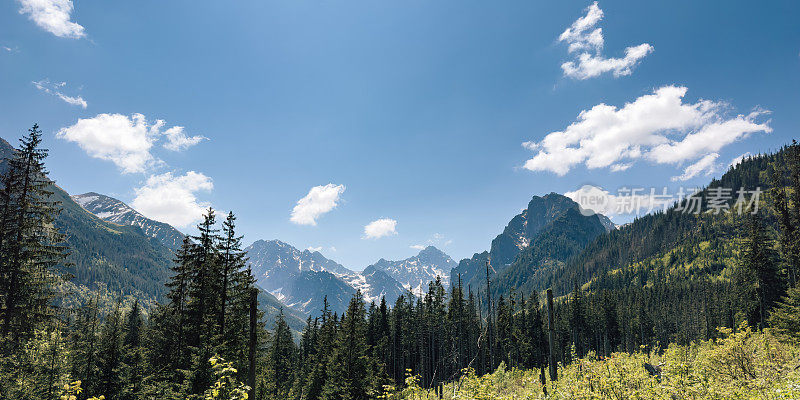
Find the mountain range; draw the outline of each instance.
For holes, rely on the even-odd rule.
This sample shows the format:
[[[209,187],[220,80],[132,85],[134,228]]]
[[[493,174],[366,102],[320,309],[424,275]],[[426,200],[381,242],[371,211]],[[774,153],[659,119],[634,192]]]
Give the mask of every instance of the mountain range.
[[[563,195],[552,193],[542,196],[534,196],[523,211],[511,219],[503,231],[492,240],[488,250],[456,263],[448,256],[434,247],[427,247],[414,256],[400,261],[379,260],[360,272],[355,272],[315,251],[298,249],[278,240],[258,240],[246,249],[259,285],[264,290],[260,299],[270,321],[282,308],[293,331],[302,329],[305,318],[321,311],[325,297],[332,311],[341,312],[356,290],[360,290],[368,301],[379,301],[383,296],[390,303],[403,294],[424,290],[426,283],[439,277],[444,284],[469,286],[474,291],[485,291],[487,261],[493,298],[516,291],[527,294],[551,287],[559,296],[571,292],[576,285],[594,290],[613,290],[685,280],[701,280],[725,275],[735,251],[733,235],[736,220],[705,213],[697,215],[681,212],[676,207],[643,216],[624,226],[616,227],[604,215],[583,215],[578,204]],[[97,193],[88,193],[72,197],[53,184],[54,199],[61,202],[63,210],[54,223],[67,235],[71,264],[62,269],[74,276],[69,285],[63,289],[83,301],[100,290],[149,303],[159,300],[164,292],[163,284],[169,275],[172,255],[171,248],[182,234],[170,226],[148,219],[120,201]],[[709,184],[709,188],[722,187],[770,188],[765,172],[786,155],[780,152],[775,154],[748,158]],[[0,140],[0,159],[11,156],[14,150],[7,142]],[[0,173],[5,164],[0,161]]]
[[[584,216],[580,213],[578,204],[563,195],[552,193],[541,197],[535,195],[522,212],[511,219],[503,231],[491,242],[490,249],[458,263],[436,247],[428,246],[412,257],[395,261],[380,259],[359,273],[323,256],[319,251],[301,250],[278,240],[257,240],[245,249],[258,284],[264,291],[259,298],[269,317],[274,317],[280,309],[284,310],[293,329],[300,330],[305,316],[319,314],[326,298],[331,311],[342,313],[356,290],[360,290],[367,302],[379,302],[383,297],[390,305],[402,294],[417,295],[425,291],[429,282],[439,278],[445,287],[460,281],[464,285],[479,289],[484,286],[486,261],[490,261],[490,278],[496,283],[493,290],[500,293],[523,286],[534,277],[561,266],[581,251],[596,237],[614,229],[614,225],[603,215]],[[71,266],[65,271],[73,275],[74,292],[85,294],[100,287],[111,292],[153,303],[164,294],[164,285],[169,275],[173,253],[185,235],[168,224],[149,219],[118,199],[94,192],[70,196],[54,184],[54,195],[64,209],[55,222],[68,236]],[[14,151],[4,140],[0,145],[0,156],[8,157]]]
[[[401,261],[388,261],[383,259],[359,272],[355,272],[325,257],[317,251],[301,250],[278,240],[259,240],[246,248],[255,275],[259,284],[289,306],[310,314],[317,314],[322,308],[325,295],[332,311],[342,312],[356,290],[360,290],[367,302],[380,302],[383,297],[391,304],[402,294],[425,285],[437,276],[444,276],[455,263],[450,257],[434,247],[428,247],[415,256]]]
[[[450,271],[457,266],[456,262],[449,256],[440,250],[433,246],[428,246],[422,250],[415,256],[399,261],[392,261],[381,259],[367,268],[374,268],[386,272],[406,289],[416,294],[427,290],[428,283],[439,278],[445,287],[449,287],[450,277]]]

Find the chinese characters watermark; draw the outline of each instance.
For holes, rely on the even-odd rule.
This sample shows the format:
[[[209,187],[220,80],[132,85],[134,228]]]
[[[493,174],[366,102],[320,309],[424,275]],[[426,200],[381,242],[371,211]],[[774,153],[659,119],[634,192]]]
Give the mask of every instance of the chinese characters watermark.
[[[754,189],[722,187],[714,187],[703,190],[699,188],[688,188],[681,187],[671,193],[668,188],[622,187],[614,194],[594,186],[586,185],[580,189],[566,194],[580,205],[581,213],[588,216],[598,213],[606,215],[618,215],[622,214],[638,216],[661,210],[665,212],[672,207],[676,211],[684,213],[698,215],[703,213],[714,214],[736,213],[741,214],[749,213],[754,214],[759,211],[762,191],[760,187]]]

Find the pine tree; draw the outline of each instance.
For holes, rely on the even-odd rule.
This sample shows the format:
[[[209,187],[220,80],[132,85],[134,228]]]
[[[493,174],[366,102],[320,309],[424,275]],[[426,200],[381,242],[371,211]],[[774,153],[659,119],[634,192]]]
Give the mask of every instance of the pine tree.
[[[741,252],[741,262],[737,269],[736,282],[740,292],[740,300],[742,304],[742,311],[750,324],[763,328],[769,311],[774,304],[780,299],[784,292],[784,284],[776,263],[776,259],[770,240],[765,231],[761,220],[758,214],[751,214],[748,219],[747,224],[748,233],[746,238],[742,241]]]
[[[328,368],[328,377],[322,390],[322,400],[331,400],[347,399],[354,400],[367,400],[375,397],[379,390],[369,373],[371,369],[366,354],[367,349],[365,337],[367,327],[365,319],[366,312],[362,294],[358,291],[351,300],[347,310],[342,317],[338,335]]]
[[[293,380],[294,359],[296,351],[291,332],[281,309],[275,321],[274,329],[271,346],[268,355],[271,380],[269,386],[272,390],[271,395],[275,398],[287,398],[289,394]]]
[[[330,359],[336,339],[338,329],[336,320],[331,314],[326,295],[323,299],[323,308],[321,311],[321,321],[317,338],[316,351],[311,362],[312,366],[308,375],[303,384],[300,395],[300,399],[317,399],[321,398],[325,385],[328,380],[328,371]]]
[[[789,207],[787,189],[784,180],[784,170],[773,167],[771,171],[772,197],[771,195],[774,210],[776,214],[778,225],[780,231],[779,242],[782,256],[786,262],[788,275],[790,284],[797,283],[797,274],[800,270],[800,240],[798,226],[795,222],[794,211]]]
[[[212,372],[208,361],[218,350],[217,346],[220,338],[216,327],[219,303],[219,268],[218,245],[219,239],[215,225],[216,221],[214,210],[209,208],[198,226],[199,235],[191,237],[197,244],[193,249],[191,257],[193,262],[192,269],[192,275],[188,289],[188,298],[187,303],[189,332],[187,343],[192,348],[191,373],[191,387],[192,393],[200,393],[208,387],[212,378]]]
[[[52,183],[46,176],[44,161],[48,153],[46,149],[40,148],[42,137],[38,125],[34,125],[20,141],[20,146],[8,163],[8,170],[0,179],[2,186],[0,190],[0,331],[6,353],[18,347],[20,340],[31,336],[35,328],[43,325],[54,316],[52,306],[56,277],[52,268],[63,263],[66,256],[63,243],[64,236],[53,227],[53,221],[60,210],[58,202],[49,200],[53,193],[49,188]]]
[[[70,325],[70,334],[68,338],[70,375],[74,379],[85,382],[84,387],[87,390],[91,390],[97,387],[98,383],[96,378],[97,374],[97,362],[98,342],[97,333],[99,326],[99,311],[98,307],[99,293],[95,297],[77,311],[77,315]]]
[[[770,314],[769,321],[770,326],[783,334],[793,337],[795,339],[800,339],[800,286],[795,286],[787,291],[786,295]]]
[[[226,307],[230,310],[226,313],[226,330],[224,344],[222,352],[230,359],[240,372],[240,380],[245,381],[244,373],[247,369],[247,359],[249,339],[249,333],[250,293],[257,289],[255,285],[256,280],[249,265],[244,269],[239,269],[233,275]],[[266,329],[263,324],[264,311],[259,308],[256,312],[257,328],[257,339],[259,343],[265,343],[267,334]]]
[[[315,358],[317,354],[317,343],[319,331],[319,318],[313,318],[309,316],[306,321],[306,325],[301,333],[299,348],[297,352],[296,367],[294,380],[290,398],[299,400],[305,397],[304,387],[314,367]]]
[[[113,400],[118,399],[122,388],[122,373],[123,341],[124,337],[121,304],[121,299],[116,304],[113,311],[107,316],[101,328],[99,340],[99,349],[97,357],[99,393],[107,393],[106,399]]]
[[[547,340],[544,329],[544,320],[539,303],[539,299],[538,294],[534,291],[531,295],[527,303],[526,322],[525,326],[526,330],[526,335],[530,344],[530,349],[527,355],[527,364],[529,368],[540,368],[542,376],[544,375],[544,369],[546,365],[548,346]]]
[[[453,379],[462,369],[466,367],[467,351],[467,324],[464,298],[460,275],[457,285],[453,285],[451,289],[450,301],[447,308],[448,314],[448,327],[450,331],[447,336],[449,340],[448,358],[450,373],[448,378]]]
[[[189,289],[193,278],[195,262],[193,256],[196,252],[194,245],[189,237],[184,237],[181,247],[177,252],[171,268],[173,273],[166,287],[170,290],[166,296],[168,303],[163,312],[158,314],[157,321],[161,317],[160,325],[167,331],[159,331],[163,338],[173,343],[159,356],[166,356],[166,360],[170,361],[174,370],[185,369],[189,367],[189,359],[187,349],[187,338],[185,325],[188,321],[188,304]]]
[[[124,331],[122,369],[123,385],[120,398],[124,400],[137,400],[142,398],[142,381],[144,377],[146,369],[144,351],[142,346],[143,322],[141,311],[138,301],[135,301],[131,309],[126,316],[126,322]]]
[[[497,359],[494,361],[498,364],[503,361],[509,367],[509,355],[511,343],[512,319],[513,311],[503,295],[500,295],[497,304],[497,316],[495,328],[495,337],[496,341],[494,344],[494,354]]]
[[[578,357],[582,357],[584,353],[583,339],[586,331],[586,325],[585,306],[581,289],[575,283],[572,300],[570,304],[570,326],[572,330],[572,342]]]
[[[238,272],[243,269],[246,262],[246,254],[241,248],[241,244],[242,236],[237,236],[235,230],[235,224],[236,218],[232,212],[229,212],[223,224],[223,233],[219,245],[221,272],[219,292],[220,304],[218,312],[218,322],[220,334],[224,336],[226,332],[226,315],[231,307],[229,303],[229,295]]]

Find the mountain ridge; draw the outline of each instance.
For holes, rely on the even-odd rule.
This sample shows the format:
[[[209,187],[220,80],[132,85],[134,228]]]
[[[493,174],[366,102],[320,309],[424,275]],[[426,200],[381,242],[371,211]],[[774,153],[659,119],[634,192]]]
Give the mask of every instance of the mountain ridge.
[[[289,306],[308,315],[313,315],[321,311],[323,298],[327,296],[331,310],[342,313],[356,290],[360,290],[367,302],[378,301],[384,296],[392,302],[404,292],[402,285],[384,272],[374,270],[358,272],[353,271],[315,251],[297,249],[289,244],[276,239],[264,240],[259,239],[245,248],[251,263],[258,284]]]
[[[139,226],[145,235],[155,238],[162,242],[166,247],[174,251],[179,248],[185,235],[169,224],[153,220],[146,217],[125,203],[115,198],[94,192],[90,192],[78,195],[71,195],[72,199],[82,207],[91,213],[104,220],[121,225],[126,225]]]
[[[460,279],[463,285],[481,289],[485,284],[485,274],[486,263],[490,262],[491,276],[499,275],[514,263],[517,258],[525,252],[549,254],[545,243],[553,243],[553,238],[546,239],[554,235],[569,236],[557,226],[571,224],[575,219],[585,223],[580,225],[589,232],[589,236],[610,231],[615,227],[607,217],[597,214],[587,216],[580,213],[580,206],[570,198],[554,192],[541,196],[533,196],[524,210],[509,221],[502,233],[493,239],[489,250],[481,253],[476,253],[470,258],[461,260],[451,272],[450,282],[455,282]],[[549,260],[563,262],[565,256],[572,256],[575,251],[574,246],[585,247],[589,241],[582,237],[568,239],[570,249]]]
[[[449,256],[439,249],[433,246],[427,246],[416,255],[402,260],[394,261],[386,260],[382,258],[375,263],[366,268],[372,267],[383,271],[402,284],[405,289],[414,293],[418,293],[425,290],[429,282],[434,280],[438,277],[442,279],[442,284],[447,288],[450,283],[450,271],[457,266],[456,262]]]

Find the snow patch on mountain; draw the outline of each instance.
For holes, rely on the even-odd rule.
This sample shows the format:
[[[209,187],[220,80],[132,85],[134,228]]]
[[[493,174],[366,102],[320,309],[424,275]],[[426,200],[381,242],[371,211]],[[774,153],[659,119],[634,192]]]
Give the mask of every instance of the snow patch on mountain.
[[[144,216],[120,200],[107,196],[92,192],[71,196],[72,199],[82,207],[99,218],[106,221],[121,225],[129,225],[139,227],[145,235],[155,238],[162,242],[164,245],[173,250],[179,248],[183,240],[184,235],[176,229],[168,224],[152,220]]]
[[[439,278],[445,287],[449,287],[450,283],[450,271],[458,264],[442,251],[433,246],[428,246],[416,255],[407,259],[396,261],[390,261],[382,259],[370,266],[383,271],[396,280],[401,283],[404,288],[416,294],[422,293],[427,291],[428,283]]]
[[[337,305],[345,304],[356,290],[360,290],[366,302],[379,302],[384,295],[387,301],[393,303],[405,290],[401,284],[382,271],[365,270],[359,274],[325,257],[317,251],[300,250],[286,243],[276,240],[259,240],[246,248],[253,272],[259,285],[289,306],[309,314],[320,311],[314,308],[322,297],[327,296],[330,304],[335,310]]]

